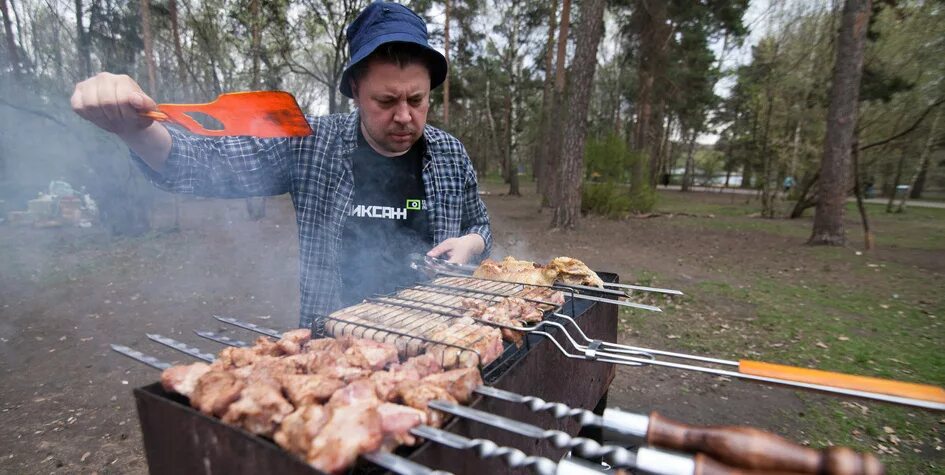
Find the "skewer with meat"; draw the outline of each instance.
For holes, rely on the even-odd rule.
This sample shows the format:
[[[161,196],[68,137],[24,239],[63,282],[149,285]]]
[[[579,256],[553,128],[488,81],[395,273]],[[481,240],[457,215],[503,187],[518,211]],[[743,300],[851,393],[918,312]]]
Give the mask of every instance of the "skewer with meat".
[[[509,256],[501,261],[496,261],[489,259],[484,260],[474,272],[474,277],[533,285],[551,286],[557,282],[598,287],[603,287],[604,284],[600,277],[580,260],[568,257],[559,257],[554,259],[547,265],[541,265],[533,262],[517,260]]]
[[[461,318],[452,321],[450,326],[443,325],[431,334],[430,339],[456,346],[452,346],[433,344],[426,350],[445,368],[474,367],[480,364],[483,368],[496,359],[503,353],[502,335],[499,329],[478,324],[470,318]]]

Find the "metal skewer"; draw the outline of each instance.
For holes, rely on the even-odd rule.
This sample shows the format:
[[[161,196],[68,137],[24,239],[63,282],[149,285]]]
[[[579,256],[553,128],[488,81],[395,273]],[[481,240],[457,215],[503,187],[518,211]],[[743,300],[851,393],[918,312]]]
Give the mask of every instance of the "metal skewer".
[[[435,443],[462,450],[475,449],[480,458],[502,458],[510,468],[529,468],[539,475],[585,475],[600,474],[601,470],[574,463],[556,463],[544,457],[530,456],[517,449],[497,445],[488,439],[471,439],[430,426],[420,425],[410,430],[413,435],[430,440]],[[391,453],[379,451],[360,455],[365,460],[402,475],[451,475],[450,472],[435,470]],[[214,362],[214,357],[173,339],[154,334],[148,337],[154,341],[207,362]],[[161,370],[169,368],[170,364],[122,345],[111,344],[114,350],[137,361]],[[268,330],[261,328],[254,331]]]

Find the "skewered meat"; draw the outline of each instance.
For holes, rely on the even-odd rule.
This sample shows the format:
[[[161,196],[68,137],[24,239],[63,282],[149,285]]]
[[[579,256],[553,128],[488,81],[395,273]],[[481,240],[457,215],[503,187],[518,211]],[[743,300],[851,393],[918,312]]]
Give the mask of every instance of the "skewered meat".
[[[569,284],[574,284],[598,287],[604,287],[604,283],[599,276],[581,261],[570,257],[559,257],[554,259],[548,264],[547,268],[557,272],[557,280]]]
[[[276,344],[284,354],[292,355],[300,353],[307,342],[311,340],[311,329],[301,328],[283,333],[282,338],[276,342]]]
[[[514,295],[517,297],[528,300],[536,300],[549,303],[555,307],[563,305],[565,300],[565,295],[563,292],[548,288],[540,287],[527,287]],[[548,307],[548,305],[540,304],[543,307]]]
[[[429,401],[436,400],[441,400],[456,403],[456,399],[445,389],[439,385],[428,382],[415,383],[407,382],[398,386],[398,392],[401,399],[406,405],[424,412],[427,417],[427,424],[434,427],[441,427],[446,416],[441,413],[428,407]]]
[[[406,381],[419,381],[421,377],[419,373],[415,368],[404,365],[396,365],[387,371],[379,371],[372,374],[370,380],[374,383],[376,391],[380,399],[387,401],[393,400],[396,396],[396,389],[399,384]]]
[[[387,449],[392,449],[401,444],[412,445],[416,444],[416,439],[410,432],[411,429],[426,422],[427,417],[425,412],[414,408],[398,404],[390,403],[382,403],[377,409],[381,417],[383,431],[385,440],[383,444]]]
[[[173,366],[164,370],[161,375],[161,383],[163,388],[169,392],[174,392],[189,397],[191,396],[199,379],[211,369],[209,365],[201,362],[197,362],[189,365],[183,365]]]
[[[456,319],[452,325],[442,327],[429,337],[434,340],[457,346],[433,345],[427,351],[445,368],[486,366],[500,356],[503,350],[501,332],[496,328],[477,324],[470,318]]]
[[[329,412],[324,406],[313,404],[300,407],[285,417],[273,437],[276,443],[290,452],[306,457],[312,441],[319,433],[324,426],[328,422]]]
[[[411,368],[417,371],[421,378],[432,374],[442,372],[443,368],[435,358],[428,354],[421,355],[409,358],[404,362],[402,366]]]
[[[230,371],[211,370],[199,378],[190,397],[191,405],[206,414],[220,417],[225,413],[230,404],[238,399],[244,386],[244,382]]]
[[[382,369],[387,365],[398,361],[398,355],[397,348],[390,344],[382,343],[367,339],[352,339],[344,354],[350,364],[367,369],[378,370]]]
[[[313,339],[303,345],[306,352],[325,351],[334,351],[343,352],[345,349],[344,342],[334,338],[322,338],[318,339]]]
[[[294,410],[293,406],[283,397],[279,388],[265,383],[248,384],[240,393],[239,399],[231,404],[221,418],[224,422],[241,426],[252,433],[271,437],[284,418]]]
[[[517,260],[509,256],[501,261],[496,261],[489,259],[484,260],[474,272],[474,277],[533,285],[551,286],[556,282],[601,287],[605,285],[596,273],[579,260],[568,257],[559,257],[552,260],[549,264],[544,266],[533,262]]]
[[[244,348],[234,347],[227,347],[220,351],[216,359],[212,365],[214,369],[223,370],[238,368],[251,365],[260,357],[251,347]]]
[[[422,379],[421,383],[430,383],[438,386],[446,390],[457,401],[462,404],[467,404],[471,399],[472,394],[475,388],[483,384],[480,372],[475,368],[463,368],[430,375]]]
[[[331,473],[338,473],[353,463],[359,454],[376,450],[380,447],[384,437],[382,419],[378,409],[380,402],[377,398],[372,383],[367,380],[361,380],[350,384],[333,395],[328,405],[331,413],[328,421],[311,443],[307,455],[307,461],[317,469]]]
[[[317,403],[324,403],[338,390],[342,388],[345,384],[342,380],[318,374],[310,375],[285,374],[281,376],[282,387],[292,404],[297,407]]]
[[[474,272],[473,276],[479,278],[515,282],[531,285],[541,285],[548,286],[553,285],[557,276],[555,272],[535,263],[526,261],[520,261],[508,256],[503,261],[499,262],[486,258]]]
[[[263,356],[280,356],[285,354],[283,350],[278,343],[264,336],[259,336],[255,341],[253,346],[250,348],[257,354]]]

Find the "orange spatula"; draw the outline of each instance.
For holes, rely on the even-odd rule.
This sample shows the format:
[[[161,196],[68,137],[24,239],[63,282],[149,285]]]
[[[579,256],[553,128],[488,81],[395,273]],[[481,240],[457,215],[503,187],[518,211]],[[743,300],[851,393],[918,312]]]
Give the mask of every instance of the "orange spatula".
[[[141,114],[159,122],[172,122],[194,133],[209,136],[253,136],[262,138],[295,137],[310,135],[312,131],[294,97],[290,93],[279,91],[254,91],[221,94],[214,102],[202,104],[158,104],[158,110]],[[196,120],[202,113],[216,120],[223,127],[210,129],[206,128]]]

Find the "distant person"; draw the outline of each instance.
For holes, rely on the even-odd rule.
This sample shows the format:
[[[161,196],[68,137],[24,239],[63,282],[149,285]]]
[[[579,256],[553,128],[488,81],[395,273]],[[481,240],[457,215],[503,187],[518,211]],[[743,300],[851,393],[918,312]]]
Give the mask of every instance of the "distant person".
[[[308,118],[314,134],[302,138],[198,137],[140,116],[157,106],[130,77],[102,73],[76,85],[71,106],[81,116],[122,139],[131,148],[133,158],[156,186],[169,191],[215,197],[236,198],[290,193],[295,206],[300,242],[301,327],[309,327],[315,318],[369,296],[414,283],[418,276],[410,271],[405,257],[417,252],[466,264],[488,254],[492,241],[488,213],[479,196],[476,175],[462,142],[426,123],[431,89],[441,85],[447,74],[446,58],[428,45],[427,25],[417,14],[400,4],[370,3],[347,29],[350,59],[338,87],[358,108],[351,113]]]
[[[668,187],[670,183],[671,175],[668,173],[664,172],[661,176],[661,183],[664,187]]]
[[[871,179],[866,181],[865,185],[864,194],[867,199],[875,198],[876,193],[874,185],[874,181]]]
[[[793,176],[789,175],[784,179],[783,184],[783,190],[785,194],[789,194],[792,189],[794,188],[795,184],[795,182]]]

